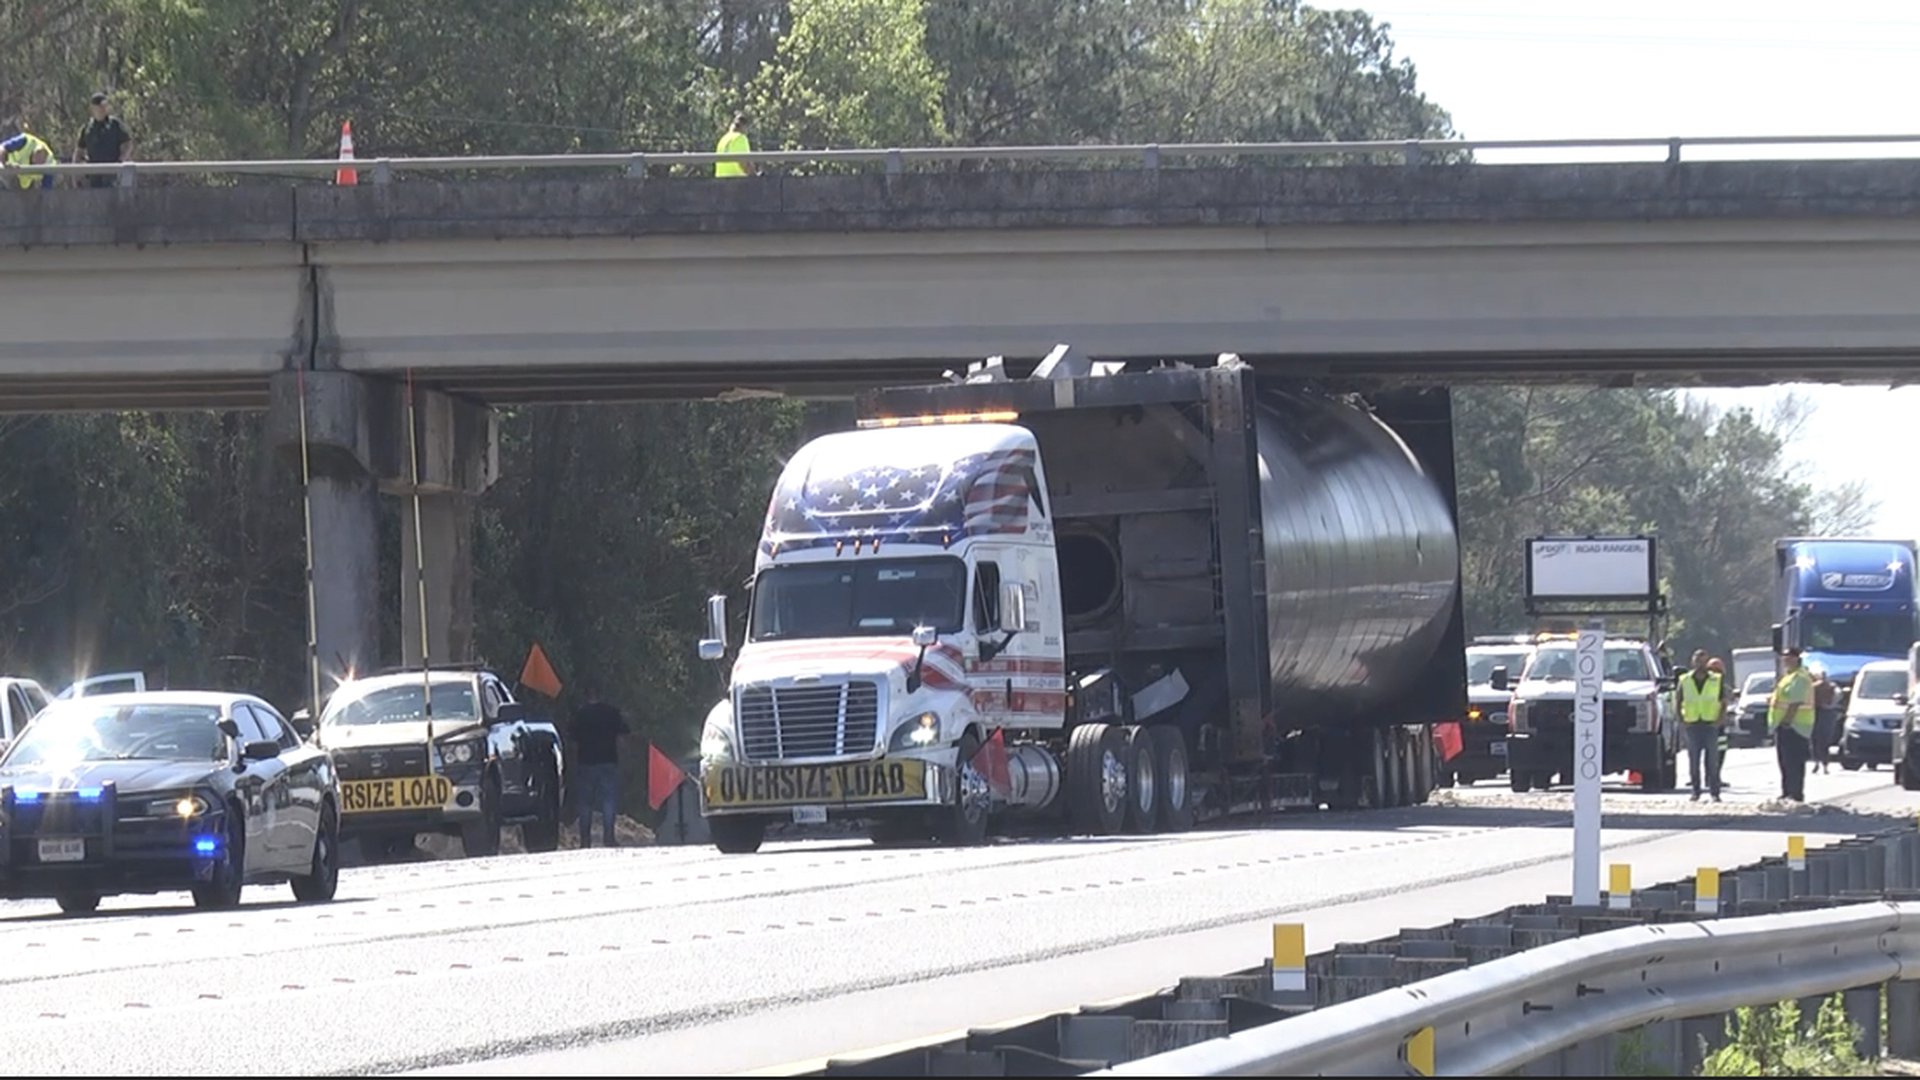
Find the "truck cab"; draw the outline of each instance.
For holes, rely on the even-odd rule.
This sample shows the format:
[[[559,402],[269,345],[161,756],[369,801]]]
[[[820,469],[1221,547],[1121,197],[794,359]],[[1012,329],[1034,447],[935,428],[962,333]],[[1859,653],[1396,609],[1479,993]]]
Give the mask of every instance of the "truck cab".
[[[1651,792],[1671,790],[1677,780],[1679,724],[1670,692],[1674,680],[1657,652],[1642,640],[1609,637],[1604,644],[1602,703],[1604,741],[1602,756],[1604,774],[1639,773],[1641,789]],[[1509,759],[1512,790],[1547,789],[1556,776],[1571,781],[1574,756],[1574,717],[1576,642],[1569,636],[1541,643],[1514,688],[1510,710]]]
[[[1780,622],[1782,643],[1801,647],[1806,666],[1823,670],[1840,691],[1839,705],[1844,709],[1857,673],[1866,665],[1880,660],[1905,661],[1909,646],[1920,637],[1920,599],[1915,590],[1916,544],[1910,541],[1839,538],[1790,538],[1776,541],[1776,616]]]
[[[975,760],[991,733],[999,729],[1058,730],[1065,725],[1066,686],[1059,576],[1041,466],[1031,432],[1006,423],[983,423],[851,431],[813,441],[791,460],[774,491],[757,556],[744,642],[733,665],[729,697],[710,712],[701,738],[703,811],[722,850],[754,850],[772,819],[817,823],[828,813],[929,824],[932,832],[967,842],[984,836],[989,791]],[[717,607],[702,654],[715,655],[724,642],[724,605]]]

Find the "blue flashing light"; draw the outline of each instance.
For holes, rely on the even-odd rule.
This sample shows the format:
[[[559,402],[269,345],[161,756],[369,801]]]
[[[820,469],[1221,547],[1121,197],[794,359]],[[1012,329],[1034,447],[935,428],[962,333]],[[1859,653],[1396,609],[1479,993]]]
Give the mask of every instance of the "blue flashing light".
[[[219,842],[217,837],[207,836],[194,839],[194,850],[196,854],[204,856],[211,856],[217,853]]]
[[[103,789],[98,786],[85,787],[78,788],[76,792],[78,798],[84,801],[90,801],[100,799]]]
[[[38,802],[41,797],[41,793],[36,790],[16,790],[15,797],[16,802],[31,803]]]

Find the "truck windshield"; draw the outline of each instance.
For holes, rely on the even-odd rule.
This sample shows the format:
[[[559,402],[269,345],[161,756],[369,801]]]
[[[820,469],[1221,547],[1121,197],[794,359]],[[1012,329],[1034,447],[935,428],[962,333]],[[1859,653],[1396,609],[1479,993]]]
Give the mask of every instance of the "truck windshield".
[[[854,636],[904,636],[921,624],[949,634],[962,627],[967,572],[959,558],[935,557],[918,559],[852,561],[768,568],[757,578],[752,605],[751,638],[758,641]]]
[[[1865,671],[1860,675],[1854,697],[1861,699],[1891,699],[1907,690],[1907,674],[1904,670]]]
[[[1756,673],[1749,676],[1742,693],[1750,695],[1767,694],[1773,690],[1775,682],[1775,676],[1770,673]]]
[[[1889,656],[1904,655],[1915,640],[1916,630],[1913,615],[1867,615],[1843,616],[1811,615],[1803,619],[1801,645],[1810,651]]]
[[[1573,680],[1576,676],[1576,650],[1570,645],[1542,647],[1536,654],[1525,676],[1530,680]],[[1647,663],[1644,652],[1636,647],[1609,647],[1604,649],[1605,679],[1619,681],[1643,681],[1655,678]]]
[[[1486,684],[1491,680],[1493,668],[1503,666],[1509,669],[1510,674],[1517,674],[1524,665],[1527,658],[1526,649],[1494,652],[1473,652],[1468,655],[1468,683],[1476,685]]]

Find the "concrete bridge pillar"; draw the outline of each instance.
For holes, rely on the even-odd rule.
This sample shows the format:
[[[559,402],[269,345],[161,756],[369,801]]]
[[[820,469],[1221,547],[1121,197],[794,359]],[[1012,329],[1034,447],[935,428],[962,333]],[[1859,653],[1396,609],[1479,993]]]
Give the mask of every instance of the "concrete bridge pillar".
[[[341,372],[306,372],[304,403],[312,540],[315,617],[314,638],[323,674],[322,694],[332,685],[323,676],[371,670],[379,665],[378,487],[372,466],[367,380]],[[301,464],[301,380],[294,371],[274,376],[270,388],[269,431],[276,449],[298,477]]]
[[[401,604],[401,660],[409,666],[422,663],[422,647],[433,664],[465,663],[474,660],[472,541],[475,499],[491,485],[498,474],[496,415],[487,407],[433,390],[416,390],[412,399],[414,457],[409,457],[405,390],[400,386],[396,414],[385,425],[396,433],[391,458],[384,456],[380,466],[381,490],[402,499]],[[421,578],[425,577],[425,636],[422,640]]]
[[[381,493],[399,497],[402,524],[401,661],[411,665],[422,661],[420,565],[425,568],[427,648],[434,664],[467,662],[473,658],[472,537],[474,501],[497,477],[497,425],[491,409],[431,390],[415,390],[409,426],[406,386],[345,372],[322,370],[305,372],[306,443],[311,485],[317,647],[323,671],[334,675],[378,669],[379,618],[378,499]],[[274,376],[269,418],[270,435],[283,458],[298,470],[301,450],[301,380],[297,372]],[[418,530],[412,500],[419,495]]]

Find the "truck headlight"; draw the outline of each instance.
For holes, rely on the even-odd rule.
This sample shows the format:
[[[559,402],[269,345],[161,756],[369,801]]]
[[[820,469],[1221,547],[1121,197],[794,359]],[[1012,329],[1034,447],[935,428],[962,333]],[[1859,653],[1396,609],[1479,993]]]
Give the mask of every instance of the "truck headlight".
[[[927,749],[937,744],[940,740],[941,721],[938,713],[926,712],[899,726],[889,741],[889,750],[897,752]]]
[[[1643,699],[1635,703],[1635,717],[1634,728],[1638,731],[1648,731],[1653,729],[1656,712],[1654,702],[1650,699]]]
[[[441,760],[445,765],[461,765],[473,763],[484,756],[480,739],[470,738],[457,741],[451,741],[439,744],[438,748]]]
[[[709,722],[703,729],[700,745],[700,756],[703,761],[726,762],[733,760],[733,750],[730,735],[726,728]]]
[[[1511,703],[1508,713],[1509,724],[1512,731],[1523,733],[1529,731],[1528,704],[1524,701],[1516,700]]]

